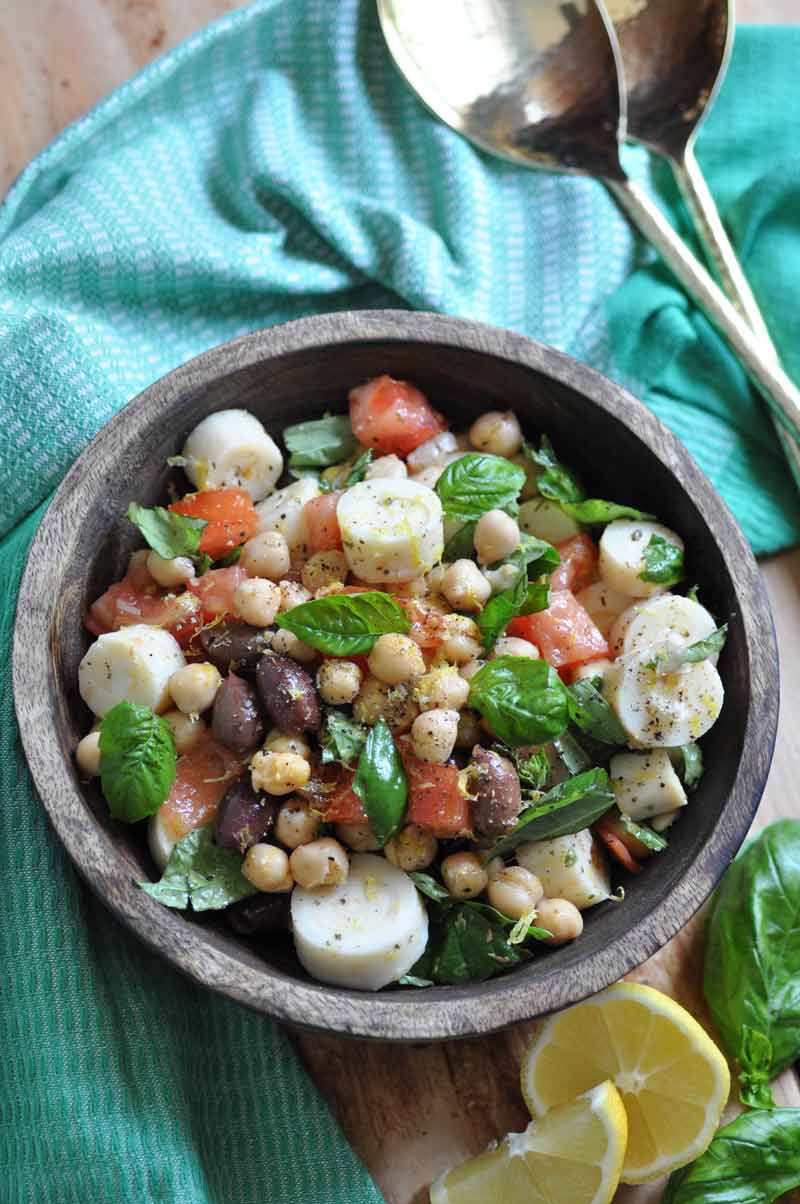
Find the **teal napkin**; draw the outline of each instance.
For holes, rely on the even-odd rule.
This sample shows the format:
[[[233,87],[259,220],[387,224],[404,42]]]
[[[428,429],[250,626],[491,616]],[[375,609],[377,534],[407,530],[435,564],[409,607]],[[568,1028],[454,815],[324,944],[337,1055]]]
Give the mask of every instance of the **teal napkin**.
[[[711,474],[759,552],[785,547],[800,533],[800,507],[767,418],[722,344],[633,235],[602,187],[591,181],[522,172],[485,156],[431,120],[397,75],[381,43],[371,0],[262,0],[202,32],[117,91],[53,143],[25,170],[0,211],[0,637],[9,646],[19,578],[32,532],[68,465],[107,419],[149,382],[211,345],[261,326],[320,311],[379,306],[436,309],[520,329],[610,371],[641,392]],[[7,658],[3,659],[0,737],[0,865],[4,887],[0,1032],[0,1181],[6,1202],[241,1204],[365,1204],[379,1198],[276,1026],[180,979],[111,920],[73,874],[30,786],[14,726]],[[800,31],[743,30],[728,82],[699,150],[788,364],[800,376],[797,304],[799,173],[787,117],[800,109]],[[659,171],[651,182],[681,220],[670,181]],[[637,152],[632,170],[645,179],[647,160]]]

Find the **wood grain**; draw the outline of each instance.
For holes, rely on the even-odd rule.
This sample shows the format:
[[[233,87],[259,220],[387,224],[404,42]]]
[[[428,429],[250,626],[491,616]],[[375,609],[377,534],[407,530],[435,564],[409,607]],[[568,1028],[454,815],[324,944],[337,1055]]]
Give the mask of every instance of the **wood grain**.
[[[516,1082],[518,1059],[529,1030],[521,1025],[496,1038],[412,1047],[385,1046],[310,1035],[296,1037],[298,1046],[352,1141],[385,1194],[387,1204],[426,1204],[428,1182],[443,1168],[480,1149],[489,1140],[526,1122]],[[7,0],[0,8],[0,197],[28,160],[69,122],[79,116],[111,88],[213,18],[242,5],[229,0]],[[800,710],[795,684],[800,656],[800,549],[761,564],[777,627],[783,674],[782,709],[775,760],[755,828],[782,815],[800,814],[796,792],[800,774],[800,743],[796,739]],[[702,1017],[699,969],[701,962],[700,923],[695,920],[635,975],[668,992]],[[737,0],[739,21],[800,22],[798,0]],[[619,1204],[654,1204],[661,1193],[658,1188],[620,1189]],[[800,1106],[800,1090],[790,1072],[776,1084],[778,1101]]]

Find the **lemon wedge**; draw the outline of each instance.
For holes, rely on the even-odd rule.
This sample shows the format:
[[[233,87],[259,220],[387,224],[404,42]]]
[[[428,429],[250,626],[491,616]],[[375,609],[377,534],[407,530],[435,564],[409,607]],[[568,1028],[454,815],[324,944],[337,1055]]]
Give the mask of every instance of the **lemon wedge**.
[[[705,1151],[716,1130],[730,1090],[730,1074],[724,1057],[699,1024],[684,1008],[662,993],[640,984],[619,983],[589,1000],[543,1021],[524,1056],[521,1069],[521,1089],[532,1116],[538,1116],[596,1085],[612,1079],[620,1093],[628,1118],[628,1145],[621,1176],[624,1183],[640,1184],[682,1167]]]
[[[502,1142],[441,1176],[430,1188],[430,1204],[610,1204],[618,1185],[626,1147],[627,1121],[619,1093],[611,1082],[604,1082],[571,1102],[558,1106],[539,1119],[534,1119],[524,1132],[509,1134]]]

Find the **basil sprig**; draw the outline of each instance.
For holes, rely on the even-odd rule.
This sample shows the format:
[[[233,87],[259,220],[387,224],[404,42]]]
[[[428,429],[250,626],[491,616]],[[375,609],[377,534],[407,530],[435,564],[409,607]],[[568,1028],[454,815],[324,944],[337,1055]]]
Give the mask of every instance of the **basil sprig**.
[[[576,521],[588,525],[604,525],[621,518],[640,520],[649,519],[653,516],[627,505],[591,498],[587,499],[584,491],[575,477],[558,459],[547,436],[542,436],[539,450],[525,440],[523,447],[526,454],[535,464],[544,470],[537,478],[537,486],[541,496],[558,503],[565,512]]]
[[[570,696],[569,709],[571,722],[583,732],[594,739],[606,744],[623,745],[627,743],[627,735],[609,702],[604,697],[595,683],[598,679],[581,679],[567,687]]]
[[[521,843],[549,839],[574,833],[588,827],[616,803],[606,770],[596,767],[573,777],[559,784],[522,812],[511,832],[499,839],[484,856],[487,861],[496,856],[505,857]]]
[[[359,594],[330,595],[301,604],[276,617],[277,625],[292,632],[304,642],[327,655],[346,656],[369,652],[380,635],[388,633],[406,633],[411,626],[405,611],[390,595],[379,591],[367,591]]]
[[[661,1204],[770,1204],[800,1185],[800,1108],[776,1108],[745,1113],[717,1132],[706,1152],[689,1165],[671,1173]]]
[[[771,825],[732,863],[715,895],[707,931],[704,977],[704,991],[713,1019],[727,1053],[738,1061],[742,1102],[753,1107],[773,1107],[769,1082],[800,1055],[800,820],[783,819]]]
[[[345,479],[344,487],[348,488],[364,480],[367,470],[373,459],[374,453],[372,448],[365,451],[357,458]]]
[[[727,623],[719,627],[706,638],[684,647],[657,654],[652,661],[648,663],[648,667],[652,668],[661,676],[675,672],[684,665],[702,661],[721,651],[725,644],[727,637],[728,627]]]
[[[370,730],[360,756],[352,786],[354,792],[361,799],[377,841],[383,847],[398,830],[405,814],[408,795],[408,784],[401,760],[389,728],[384,719],[380,718]]]
[[[174,845],[162,877],[158,883],[142,882],[138,883],[142,890],[166,906],[179,909],[190,907],[196,911],[219,910],[257,891],[241,872],[242,858],[237,852],[219,847],[213,840],[213,824],[207,824],[193,830]]]
[[[153,814],[169,795],[175,778],[177,757],[174,738],[169,724],[147,707],[122,700],[106,713],[101,722],[99,742],[101,763],[101,786],[113,818],[130,823],[137,822]]]
[[[348,459],[354,452],[357,444],[348,415],[329,416],[304,422],[286,428],[283,433],[284,443],[290,454],[289,468],[320,468],[329,467]]]
[[[478,519],[486,511],[492,509],[506,509],[513,506],[527,478],[524,469],[510,461],[497,456],[477,453],[469,453],[449,465],[440,476],[435,487],[447,517],[468,522]]]
[[[546,583],[530,582],[523,571],[514,586],[495,595],[487,604],[477,617],[476,621],[482,636],[484,647],[488,650],[493,646],[499,636],[513,618],[541,611],[548,607],[550,594],[549,587]]]
[[[149,509],[131,502],[125,515],[141,532],[149,546],[165,559],[170,559],[180,556],[197,556],[202,534],[208,521],[178,514],[159,506]]]
[[[683,550],[660,535],[653,534],[643,552],[644,569],[639,573],[640,579],[668,587],[680,581],[684,575],[684,555]]]
[[[326,711],[320,741],[322,750],[321,759],[323,764],[336,761],[350,768],[361,754],[368,735],[368,729],[339,710],[331,708]]]
[[[488,720],[498,739],[512,748],[545,743],[560,735],[568,724],[569,696],[556,671],[540,659],[502,656],[488,662],[470,680],[469,708],[476,710]]]

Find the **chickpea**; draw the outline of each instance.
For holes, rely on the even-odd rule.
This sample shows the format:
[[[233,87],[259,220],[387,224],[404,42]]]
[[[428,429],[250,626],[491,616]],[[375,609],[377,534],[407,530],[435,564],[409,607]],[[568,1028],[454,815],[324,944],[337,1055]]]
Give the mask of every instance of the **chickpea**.
[[[252,577],[264,578],[277,582],[289,572],[291,565],[290,553],[287,541],[282,533],[273,530],[259,533],[246,542],[243,546],[239,564]]]
[[[310,761],[311,748],[303,733],[286,733],[277,728],[272,728],[268,733],[263,746],[265,751],[279,753],[292,753]]]
[[[457,898],[464,899],[474,897],[482,893],[489,883],[488,875],[477,854],[469,852],[457,852],[443,859],[441,866],[442,878],[450,894]]]
[[[478,658],[474,658],[461,665],[459,672],[468,684],[474,675],[486,664],[485,660]]]
[[[424,712],[415,719],[411,728],[411,737],[414,754],[421,760],[432,763],[444,764],[452,754],[456,739],[459,716],[456,710],[437,708]]]
[[[414,824],[407,824],[385,845],[385,857],[397,867],[407,872],[423,870],[432,864],[438,852],[438,842],[431,832],[421,828]]]
[[[268,893],[279,893],[291,891],[294,884],[290,868],[289,858],[283,850],[274,845],[260,842],[251,846],[245,856],[242,866],[242,873],[247,880],[260,891]]]
[[[512,563],[505,563],[494,569],[483,568],[483,573],[490,586],[493,595],[512,587],[516,584],[520,571],[518,567]]]
[[[293,797],[281,804],[275,822],[274,833],[277,840],[286,847],[294,849],[315,839],[320,825],[320,817],[314,814],[302,799]]]
[[[510,458],[518,453],[522,444],[522,434],[518,420],[512,411],[501,412],[491,411],[481,415],[471,427],[469,433],[470,443],[479,451],[503,457]]]
[[[282,595],[280,588],[270,580],[259,578],[252,578],[239,585],[234,594],[234,614],[250,625],[262,628],[270,626],[274,622],[280,606]]]
[[[354,700],[360,689],[363,675],[359,666],[352,661],[342,660],[325,660],[317,671],[316,680],[317,688],[323,701],[330,705],[340,705],[350,703]]]
[[[552,935],[544,940],[547,945],[558,946],[577,938],[583,931],[583,919],[580,911],[572,902],[561,898],[543,899],[538,905],[536,922],[537,926],[548,930]]]
[[[437,464],[457,450],[457,439],[450,431],[443,431],[422,443],[409,454],[406,461],[408,470],[414,475]]]
[[[75,751],[76,762],[82,773],[88,777],[95,777],[100,775],[100,755],[99,742],[100,734],[97,730],[91,732],[81,739]]]
[[[152,549],[147,556],[146,565],[148,571],[157,584],[165,588],[172,589],[193,580],[195,576],[194,564],[188,556],[180,556],[172,558],[165,558]]]
[[[273,796],[287,795],[307,784],[310,778],[310,764],[306,759],[293,753],[278,753],[270,751],[256,753],[250,761],[252,786],[255,791],[262,790]]]
[[[496,641],[491,657],[492,659],[502,656],[539,658],[539,650],[532,642],[518,637],[502,637]]]
[[[498,877],[505,870],[505,863],[502,857],[498,856],[491,859],[486,866],[487,875],[490,881]]]
[[[283,579],[278,582],[280,587],[282,596],[280,608],[280,612],[284,613],[305,602],[311,600],[311,592],[298,582]]]
[[[164,713],[161,717],[169,723],[173,733],[177,754],[182,755],[194,747],[207,732],[206,725],[199,715],[193,714],[187,715],[177,709],[172,709]]]
[[[394,454],[389,454],[373,460],[367,468],[365,475],[366,480],[381,478],[388,478],[393,479],[406,478],[408,474],[405,463]]]
[[[444,576],[446,570],[444,565],[439,564],[430,570],[425,579],[428,591],[434,594],[441,593]]]
[[[582,664],[573,669],[571,676],[571,682],[599,677],[605,680],[610,673],[615,670],[614,662],[607,658],[599,658],[599,659]]]
[[[456,746],[460,748],[471,748],[480,741],[482,733],[478,716],[474,711],[465,710],[460,713],[456,738]]]
[[[395,736],[409,731],[419,712],[419,708],[406,685],[391,686],[370,675],[364,682],[360,692],[353,704],[353,712],[355,719],[359,722],[372,725],[382,716]]]
[[[440,650],[442,655],[450,662],[461,665],[480,656],[483,648],[479,630],[474,621],[467,616],[456,614],[449,614],[444,617],[445,629],[444,633],[445,637]]]
[[[368,665],[372,674],[381,681],[389,685],[400,685],[420,677],[425,671],[425,663],[418,645],[406,635],[391,633],[379,636],[368,657]]]
[[[222,681],[221,675],[215,666],[209,663],[195,663],[184,666],[169,677],[169,689],[173,700],[180,711],[188,715],[203,713],[212,706]]]
[[[347,880],[349,873],[349,862],[346,851],[338,841],[330,837],[324,837],[298,847],[292,852],[289,863],[294,880],[298,885],[307,889],[339,885]]]
[[[488,898],[492,906],[509,918],[516,920],[527,914],[536,908],[544,893],[542,885],[538,877],[520,866],[511,866],[503,869],[494,876],[489,875]]]
[[[272,638],[271,645],[272,649],[279,654],[288,656],[302,664],[309,664],[316,660],[318,655],[315,649],[302,641],[293,633],[285,629],[278,629]]]
[[[520,531],[517,522],[501,509],[493,509],[483,513],[477,523],[474,534],[474,546],[481,564],[490,564],[509,556],[520,547]]]
[[[129,560],[125,575],[135,590],[145,590],[154,584],[154,580],[147,566],[150,549],[145,547],[133,553]]]
[[[461,610],[480,611],[491,595],[491,586],[472,560],[461,559],[455,562],[446,569],[442,582],[442,592],[450,605]]]
[[[335,549],[322,551],[312,555],[303,567],[301,576],[303,584],[307,589],[313,592],[328,587],[334,583],[342,583],[346,580],[348,573],[348,566],[344,553]]]
[[[357,852],[366,852],[375,851],[381,847],[369,823],[342,823],[335,826],[336,834],[342,844]]]
[[[439,708],[460,710],[466,703],[469,692],[468,684],[455,666],[444,664],[430,669],[417,682],[414,695],[422,711]]]

